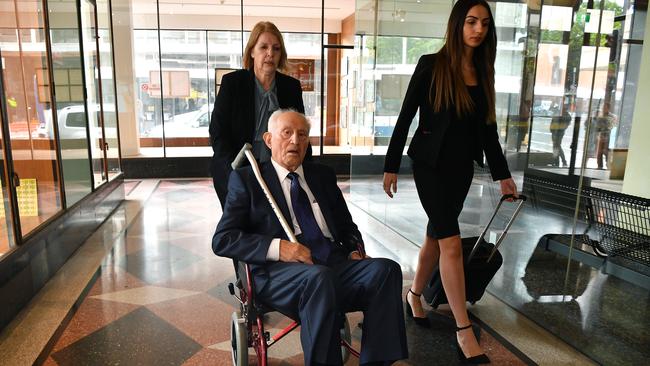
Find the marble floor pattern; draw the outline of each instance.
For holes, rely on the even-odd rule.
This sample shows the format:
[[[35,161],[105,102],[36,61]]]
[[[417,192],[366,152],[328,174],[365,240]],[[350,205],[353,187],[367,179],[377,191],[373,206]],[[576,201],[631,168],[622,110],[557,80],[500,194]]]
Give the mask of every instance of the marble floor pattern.
[[[570,237],[573,229],[573,217],[537,206],[531,196],[499,249],[505,261],[489,285],[487,291],[518,312],[563,340],[596,362],[605,365],[636,365],[649,364],[650,354],[650,291],[577,261],[538,246],[539,239],[546,234],[563,234]],[[381,176],[352,175],[349,201],[413,243],[420,243],[427,218],[419,202],[412,176],[400,175],[397,194],[394,199],[388,199],[382,189]],[[459,221],[462,237],[477,236],[488,221],[499,198],[498,185],[492,181],[487,172],[477,169]],[[487,236],[494,241],[513,211],[513,205],[506,203]],[[578,220],[574,231],[581,235],[586,229],[584,222]],[[521,190],[523,178],[521,172],[514,172],[516,184]],[[584,248],[591,254],[591,248]]]
[[[232,261],[215,256],[211,250],[211,237],[221,212],[210,180],[163,180],[156,186],[139,213],[125,229],[122,237],[104,259],[86,296],[80,299],[78,309],[51,342],[50,348],[43,358],[44,365],[230,365],[230,317],[236,306],[236,300],[227,292],[227,284],[234,281]],[[453,322],[448,311],[442,308],[428,314],[434,326],[430,329],[419,328],[407,318],[410,359],[400,362],[401,365],[452,365],[457,363],[453,340]],[[383,232],[373,229],[370,216],[351,204],[351,210],[364,235],[369,255],[383,256],[398,260],[404,269],[404,292],[410,287],[417,247],[402,238],[399,244],[386,246],[387,240],[400,241],[392,231]],[[533,362],[493,330],[478,320],[474,330],[480,333],[481,343],[495,365],[525,365]],[[271,365],[301,365],[302,361],[298,329],[270,349]],[[359,346],[361,331],[355,325],[363,319],[360,313],[351,313],[349,317],[352,328],[353,345]],[[266,323],[272,334],[285,326],[289,320],[273,313]],[[140,181],[126,182],[125,193],[135,192]],[[352,357],[347,364],[359,364]],[[341,186],[346,192],[348,187],[345,182]]]

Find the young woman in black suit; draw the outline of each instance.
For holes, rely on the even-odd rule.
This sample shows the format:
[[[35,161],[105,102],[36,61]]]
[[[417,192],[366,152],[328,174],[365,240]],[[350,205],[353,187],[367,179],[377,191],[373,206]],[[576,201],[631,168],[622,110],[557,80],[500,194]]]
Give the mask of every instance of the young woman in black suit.
[[[472,331],[466,308],[465,287],[461,241],[458,219],[473,178],[473,160],[482,165],[485,152],[493,179],[500,180],[502,194],[516,194],[516,186],[510,174],[498,140],[495,111],[494,66],[496,51],[496,36],[493,16],[485,0],[458,0],[453,8],[448,23],[445,44],[437,54],[425,55],[420,58],[410,82],[386,155],[383,184],[384,190],[391,198],[397,191],[397,175],[410,124],[419,108],[419,123],[408,149],[408,155],[413,159],[413,173],[419,197],[429,219],[424,243],[420,251],[415,277],[406,299],[406,311],[419,325],[430,326],[420,303],[420,295],[438,261],[444,288],[457,325],[458,358],[470,363],[489,363],[488,359],[481,349]]]
[[[258,22],[252,30],[243,57],[244,69],[229,73],[223,76],[212,114],[209,130],[211,143],[214,153],[211,165],[213,183],[223,209],[227,192],[228,179],[231,171],[230,165],[244,144],[252,143],[254,156],[263,163],[270,158],[270,151],[263,142],[262,136],[267,130],[268,117],[277,109],[291,108],[304,114],[301,85],[298,80],[278,71],[287,68],[287,55],[282,35],[276,26],[270,22]],[[307,156],[311,156],[310,149]]]

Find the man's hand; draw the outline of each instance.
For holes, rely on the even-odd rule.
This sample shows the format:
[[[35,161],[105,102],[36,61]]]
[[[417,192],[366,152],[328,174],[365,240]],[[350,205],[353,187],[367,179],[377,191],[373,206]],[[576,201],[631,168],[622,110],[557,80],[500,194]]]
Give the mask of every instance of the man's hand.
[[[391,198],[393,198],[393,193],[397,193],[397,174],[395,173],[389,173],[385,172],[383,178],[383,189],[387,195]]]
[[[295,243],[285,240],[280,240],[280,253],[279,260],[282,262],[298,262],[302,263],[313,264],[311,253],[310,249],[303,245],[299,243]]]
[[[350,253],[349,258],[349,259],[354,260],[359,260],[367,258],[372,258],[367,255],[366,254],[363,258],[359,252],[360,251],[354,251]]]

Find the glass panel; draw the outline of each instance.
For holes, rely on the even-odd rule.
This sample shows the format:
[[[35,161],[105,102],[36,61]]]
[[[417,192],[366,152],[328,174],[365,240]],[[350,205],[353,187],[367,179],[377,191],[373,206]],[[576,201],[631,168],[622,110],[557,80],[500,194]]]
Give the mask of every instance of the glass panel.
[[[629,1],[573,1],[554,0],[535,3],[491,2],[497,28],[496,105],[498,129],[511,171],[519,187],[530,197],[499,250],[506,260],[489,285],[487,291],[602,364],[642,364],[647,358],[647,333],[643,328],[648,322],[649,251],[647,245],[650,229],[650,190],[647,159],[650,131],[643,115],[650,113],[646,101],[650,90],[641,80],[650,67],[650,54],[642,46],[648,5]],[[352,149],[350,201],[418,246],[427,221],[414,188],[408,158],[403,158],[396,199],[388,200],[381,188],[382,157],[380,127],[393,125],[398,112],[392,112],[390,93],[397,92],[399,83],[389,79],[399,74],[409,78],[416,58],[408,52],[433,53],[435,49],[417,51],[416,39],[434,39],[444,31],[450,9],[430,1],[418,2],[427,19],[425,24],[416,24],[406,3],[357,1],[356,17],[359,53],[351,67],[355,82],[348,95],[353,95],[350,142],[365,149]],[[500,194],[487,169],[475,167],[474,178],[459,221],[462,237],[472,237],[485,225]],[[487,233],[492,242],[512,212],[507,206],[496,218],[495,227]],[[393,98],[401,106],[403,93]],[[382,86],[392,81],[393,89]],[[633,339],[619,334],[634,334]]]
[[[91,170],[88,154],[87,119],[83,94],[82,64],[78,26],[78,16],[77,7],[63,10],[59,7],[51,7],[49,12],[50,32],[53,59],[58,60],[53,65],[54,84],[56,92],[56,98],[59,144],[61,148],[61,154],[66,200],[66,206],[71,206],[92,191]],[[55,136],[50,116],[45,127],[38,130],[39,138],[54,140]]]
[[[55,142],[46,138],[38,138],[39,132],[47,126],[50,115],[50,79],[47,60],[42,2],[19,2],[3,0],[0,4],[2,12],[0,34],[3,62],[4,93],[7,99],[7,115],[12,148],[13,164],[20,183],[17,189],[19,211],[22,235],[26,235],[61,209],[61,203],[58,166]]]
[[[560,337],[581,350],[600,364],[643,364],[649,355],[646,346],[650,341],[644,325],[648,323],[648,305],[647,296],[650,289],[650,246],[650,189],[648,171],[648,139],[650,135],[646,115],[650,113],[646,101],[650,91],[647,82],[650,69],[650,53],[640,48],[649,29],[647,21],[647,3],[620,1],[594,2],[593,9],[583,3],[585,40],[582,45],[577,96],[578,110],[583,114],[580,135],[584,142],[579,145],[575,165],[580,171],[579,208],[573,230],[576,234],[571,243],[568,271],[565,276],[566,298],[556,311],[562,314],[563,321],[550,322],[549,327],[555,327]],[[634,334],[634,337],[620,337],[619,334]],[[606,261],[596,256],[607,256]],[[550,313],[544,309],[545,317]]]
[[[443,44],[447,18],[452,5],[431,1],[423,1],[416,4],[377,2],[377,8],[370,2],[357,2],[356,17],[357,33],[363,32],[358,41],[359,53],[352,64],[352,72],[355,82],[353,107],[354,111],[350,123],[350,142],[352,147],[350,199],[373,216],[398,232],[416,245],[420,245],[427,220],[415,190],[409,157],[402,159],[399,181],[399,199],[389,200],[382,188],[384,157],[410,80],[421,55],[437,52]],[[417,113],[411,124],[406,143],[407,148],[411,137],[417,126],[419,117]]]
[[[3,144],[0,144],[0,166],[2,169],[2,174],[0,174],[0,192],[1,196],[0,209],[0,259],[15,246],[15,240],[13,226],[13,217],[10,204],[10,187],[6,184],[9,180],[6,174],[7,170],[5,154]],[[6,111],[4,110],[5,103],[0,103],[0,125],[5,126],[5,121]],[[3,88],[2,75],[0,75],[0,88]],[[2,129],[0,129],[0,142],[2,139]],[[4,67],[0,60],[0,68]],[[4,96],[4,88],[0,94]],[[1,40],[0,44],[3,44]]]
[[[119,157],[119,146],[118,142],[117,117],[115,87],[113,63],[113,50],[110,9],[108,0],[97,0],[97,12],[101,76],[104,132],[108,173],[108,179],[111,179],[121,172]]]
[[[638,88],[641,54],[630,50],[636,41],[623,36],[626,24],[640,21],[644,28],[645,9],[637,18],[626,1],[582,2],[574,6],[564,1],[552,1],[541,8],[538,54],[533,68],[534,92],[531,105],[530,134],[521,145],[528,149],[523,188],[532,200],[522,215],[534,215],[535,224],[518,221],[512,231],[526,232],[524,237],[510,235],[502,246],[504,253],[514,254],[508,248],[528,241],[533,245],[517,254],[526,260],[515,264],[514,272],[523,274],[520,281],[515,276],[497,275],[488,290],[601,364],[624,363],[629,364],[642,363],[647,356],[643,326],[639,325],[647,321],[647,301],[648,285],[648,273],[639,262],[647,250],[637,241],[649,233],[647,177],[629,176],[640,169],[625,158],[644,147],[632,144],[633,115],[640,112],[634,102]],[[616,334],[639,334],[635,339],[623,339]],[[537,34],[533,22],[529,21],[528,34]],[[635,132],[647,141],[648,132],[642,129]],[[643,187],[631,188],[641,180]],[[616,309],[626,308],[625,315]],[[504,270],[512,265],[504,263]]]
[[[348,129],[348,104],[347,81],[349,77],[349,69],[350,58],[354,56],[354,49],[333,48],[340,45],[354,46],[354,19],[355,7],[353,2],[342,2],[324,1],[325,24],[340,24],[340,29],[326,31],[325,45],[331,47],[325,49],[325,96],[324,115],[325,125],[323,139],[323,150],[324,154],[350,153],[350,146],[347,135]]]
[[[137,132],[139,136],[140,156],[153,157],[162,157],[164,153],[162,134],[156,131],[162,131],[163,113],[161,98],[160,57],[156,16],[151,16],[156,13],[156,1],[151,2],[140,2],[134,3],[133,12],[133,63],[135,70],[136,110],[137,122]],[[165,121],[170,117],[166,116]]]
[[[82,0],[80,9],[81,19],[81,29],[83,49],[84,76],[86,95],[86,109],[88,113],[90,141],[90,146],[94,186],[97,187],[106,182],[107,178],[105,170],[105,160],[103,143],[104,139],[102,125],[103,121],[101,101],[101,93],[100,88],[101,84],[97,45],[96,41],[97,33],[95,18],[95,7],[89,0]]]
[[[301,81],[303,102],[306,116],[310,119],[311,127],[310,133],[313,155],[320,155],[321,115],[321,19],[321,1],[297,1],[270,2],[255,4],[244,2],[244,45],[248,41],[249,33],[256,23],[261,20],[272,21],[282,33],[289,63],[287,69],[280,71]]]
[[[529,40],[527,22],[530,16],[527,5],[523,4],[497,2],[494,8],[498,45],[498,51],[495,66],[496,115],[501,139],[505,144],[505,148],[509,155],[518,156],[517,152],[526,150],[529,118],[528,108],[524,107],[526,98],[522,98],[526,78],[525,67],[534,66],[534,62],[525,63],[526,59],[534,61],[536,43]],[[509,159],[512,169],[519,170],[523,167],[518,166],[519,159]]]
[[[305,109],[305,114],[310,121],[311,125],[310,135],[313,155],[320,155],[321,117],[321,73],[321,37],[319,33],[289,33],[280,28],[283,33],[284,40],[287,51],[289,62],[289,67],[285,72],[301,81],[303,102]],[[324,85],[327,86],[327,78]]]
[[[238,31],[207,31],[208,51],[208,72],[209,80],[208,84],[209,96],[209,110],[212,111],[220,83],[220,79],[214,80],[217,76],[221,77],[225,73],[234,70],[242,68],[242,32]]]
[[[163,68],[163,109],[165,117],[164,124],[159,127],[164,127],[165,149],[166,156],[212,156],[212,150],[209,144],[208,133],[211,112],[208,108],[208,98],[207,47],[205,31],[170,30],[160,31],[162,52]],[[163,129],[156,129],[149,133],[149,137],[163,137]]]

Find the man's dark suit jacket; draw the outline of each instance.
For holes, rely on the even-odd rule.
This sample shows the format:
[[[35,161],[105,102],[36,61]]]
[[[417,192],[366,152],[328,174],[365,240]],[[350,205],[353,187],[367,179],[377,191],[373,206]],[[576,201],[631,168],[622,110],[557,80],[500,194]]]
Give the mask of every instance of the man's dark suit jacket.
[[[215,188],[223,207],[227,191],[228,177],[231,171],[230,165],[239,151],[245,143],[251,143],[254,137],[256,125],[255,116],[255,76],[252,70],[241,69],[224,75],[221,81],[220,90],[215,102],[209,129],[210,139],[214,154],[211,164],[211,172],[214,182]],[[296,79],[276,71],[275,77],[277,98],[280,109],[291,108],[304,114],[304,107],[300,82]]]
[[[230,177],[224,212],[213,237],[212,246],[215,254],[254,264],[264,264],[271,241],[275,238],[288,239],[256,179],[251,166],[234,170]],[[361,235],[353,221],[343,196],[336,182],[336,175],[331,168],[319,164],[303,163],[304,177],[308,185],[320,207],[328,227],[333,236],[335,249],[347,255],[354,251]],[[262,175],[285,218],[291,226],[291,216],[276,171],[270,161],[261,165]]]
[[[410,143],[407,153],[414,161],[419,162],[435,167],[447,128],[452,120],[454,110],[443,110],[435,113],[429,101],[433,67],[439,54],[428,54],[421,57],[416,67],[407,89],[400,113],[393,132],[385,160],[384,171],[390,173],[398,173],[410,124],[419,108],[419,124]],[[485,153],[493,180],[499,180],[509,178],[510,174],[507,164],[499,143],[496,123],[488,124],[480,120],[477,124],[479,130],[477,134],[479,143],[473,153],[474,159],[479,165],[483,167],[483,153]],[[435,90],[431,88],[431,96],[435,95]]]

